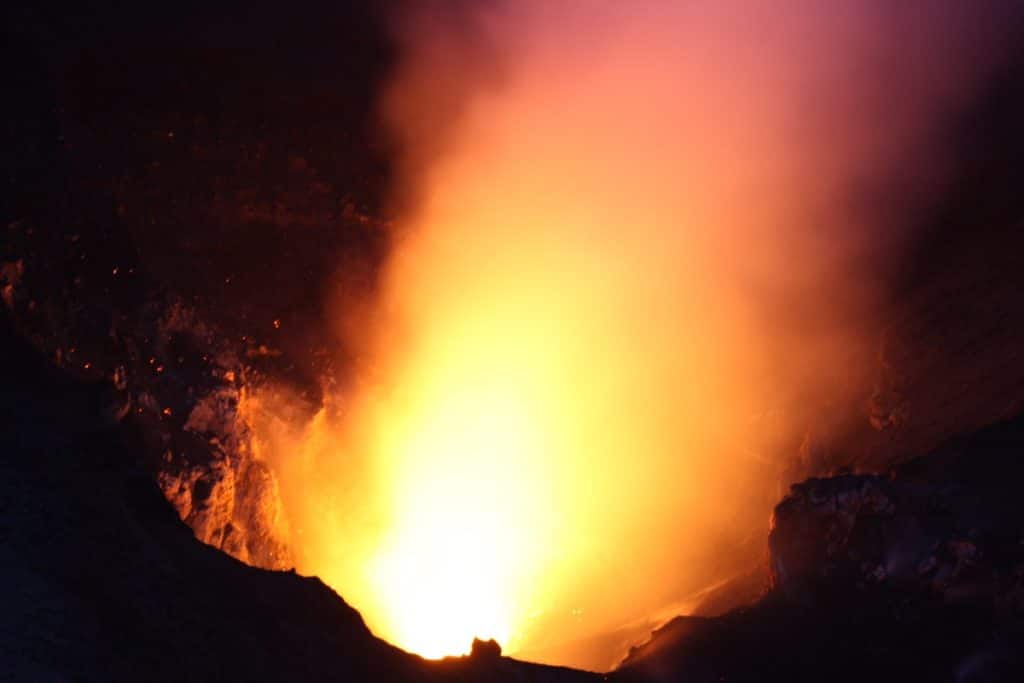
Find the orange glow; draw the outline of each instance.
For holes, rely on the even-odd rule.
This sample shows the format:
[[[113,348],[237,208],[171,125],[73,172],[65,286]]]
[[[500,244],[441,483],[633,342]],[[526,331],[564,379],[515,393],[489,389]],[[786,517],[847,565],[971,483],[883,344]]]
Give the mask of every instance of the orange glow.
[[[758,558],[772,503],[796,468],[792,458],[809,424],[827,430],[851,408],[874,290],[857,266],[885,226],[848,207],[864,179],[907,171],[904,156],[928,130],[924,114],[958,96],[957,80],[927,61],[890,68],[902,48],[926,37],[903,30],[919,24],[832,11],[820,3],[552,3],[526,1],[495,4],[449,22],[438,12],[409,13],[399,33],[407,54],[384,109],[403,151],[399,225],[378,301],[357,316],[340,303],[336,312],[345,345],[364,358],[355,386],[332,394],[311,419],[298,400],[266,392],[246,398],[261,456],[270,461],[280,481],[300,571],[320,575],[360,610],[375,633],[427,657],[468,652],[472,637],[496,638],[510,654],[607,669],[622,650],[596,661],[578,643],[649,619]],[[917,104],[897,111],[876,108],[880,81]]]

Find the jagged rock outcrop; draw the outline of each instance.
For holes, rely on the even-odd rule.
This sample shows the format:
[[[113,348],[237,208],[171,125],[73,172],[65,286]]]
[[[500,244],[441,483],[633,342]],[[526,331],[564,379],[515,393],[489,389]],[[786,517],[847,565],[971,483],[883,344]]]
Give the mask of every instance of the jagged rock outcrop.
[[[655,632],[650,642],[633,650],[619,672],[627,680],[850,680],[939,680],[984,681],[1019,680],[1024,670],[1024,524],[1019,489],[1024,476],[1024,417],[952,441],[932,453],[880,475],[840,475],[803,481],[776,507],[769,539],[772,590],[754,605],[713,618],[679,617]]]
[[[950,443],[938,451],[883,475],[845,475],[824,479],[812,479],[797,485],[775,509],[770,536],[771,570],[775,588],[795,599],[811,599],[819,587],[839,583],[864,589],[875,587],[934,597],[946,603],[981,600],[1018,616],[1023,615],[1021,597],[1024,592],[1024,526],[1019,489],[1022,466],[1017,462],[1024,439],[1024,421],[1017,420]]]
[[[202,320],[195,309],[136,274],[131,257],[116,258],[100,247],[110,237],[95,233],[53,234],[19,222],[6,227],[1,283],[5,307],[20,331],[38,350],[73,376],[102,385],[99,421],[91,427],[113,426],[126,419],[138,424],[145,439],[136,456],[150,472],[180,515],[201,540],[257,567],[285,568],[292,567],[275,479],[267,466],[252,455],[250,428],[239,409],[244,376],[257,384],[265,371],[259,367],[260,354],[254,363],[219,330]]]

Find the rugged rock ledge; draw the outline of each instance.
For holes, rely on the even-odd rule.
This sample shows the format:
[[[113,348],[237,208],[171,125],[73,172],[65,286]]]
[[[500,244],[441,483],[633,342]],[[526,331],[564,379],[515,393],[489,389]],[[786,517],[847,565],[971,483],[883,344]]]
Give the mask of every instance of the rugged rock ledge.
[[[915,680],[997,681],[1024,680],[1024,513],[1019,485],[1024,478],[1024,417],[949,442],[933,453],[881,475],[847,475],[811,479],[797,485],[776,508],[769,540],[773,589],[755,605],[714,618],[678,617],[656,632],[650,642],[632,651],[619,672],[627,680],[735,681],[754,680],[813,681]]]

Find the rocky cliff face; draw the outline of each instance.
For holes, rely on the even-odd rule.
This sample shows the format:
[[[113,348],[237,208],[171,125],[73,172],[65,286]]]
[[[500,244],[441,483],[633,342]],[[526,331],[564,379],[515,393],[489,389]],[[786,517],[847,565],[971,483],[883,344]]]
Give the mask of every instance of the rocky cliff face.
[[[931,596],[946,603],[988,601],[1009,614],[1022,614],[1024,591],[1024,524],[1020,511],[1018,484],[1021,469],[1018,462],[1024,424],[1018,420],[953,443],[930,455],[884,475],[847,475],[824,479],[812,479],[797,485],[775,510],[769,541],[773,587],[796,600],[812,597],[818,587],[840,582],[865,590],[875,587]]]
[[[19,330],[42,354],[75,377],[100,383],[104,390],[99,426],[112,426],[128,419],[145,436],[138,456],[169,500],[199,539],[253,565],[268,568],[291,567],[275,481],[267,466],[252,456],[250,428],[239,412],[243,376],[261,377],[259,369],[243,360],[244,345],[232,345],[222,332],[203,322],[193,308],[139,276],[131,256],[112,257],[95,234],[45,231],[18,222],[7,227],[2,281],[4,302]]]
[[[1024,420],[1018,419],[948,443],[933,453],[881,475],[844,475],[800,482],[776,508],[769,540],[772,589],[754,605],[714,618],[680,617],[656,631],[650,642],[633,650],[619,672],[626,680],[851,680],[934,680],[987,681],[1018,680],[1024,673],[1024,524],[1018,489],[1024,470],[1020,455],[1024,446]]]
[[[342,3],[319,15],[312,30],[324,46],[344,42],[346,61],[328,61],[305,33],[302,54],[274,49],[240,28],[230,9],[179,5],[174,19],[153,23],[140,12],[102,5],[84,13],[70,4],[50,12],[16,2],[4,10],[3,43],[7,62],[21,65],[12,76],[19,100],[5,113],[3,189],[0,193],[0,294],[16,328],[43,354],[74,377],[104,384],[101,423],[136,422],[144,438],[135,454],[198,538],[253,565],[272,568],[292,567],[273,474],[252,453],[250,428],[238,409],[244,391],[270,377],[316,405],[321,382],[335,377],[336,357],[324,348],[332,338],[321,313],[325,292],[352,296],[372,285],[374,266],[384,245],[379,222],[367,216],[379,204],[387,173],[369,123],[376,81],[389,58],[376,11],[359,3]],[[243,11],[259,25],[287,31],[275,11],[249,6]]]

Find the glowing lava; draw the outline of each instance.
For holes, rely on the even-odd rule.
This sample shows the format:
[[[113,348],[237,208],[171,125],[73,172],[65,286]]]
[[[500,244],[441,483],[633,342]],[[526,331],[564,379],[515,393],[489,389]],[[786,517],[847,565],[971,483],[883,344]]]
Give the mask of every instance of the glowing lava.
[[[387,630],[397,642],[429,658],[467,652],[472,635],[509,644],[530,593],[530,584],[538,581],[544,564],[543,537],[530,534],[544,528],[538,514],[545,511],[542,492],[544,475],[532,456],[538,454],[529,413],[498,388],[484,385],[461,393],[434,394],[429,388],[410,420],[392,424],[382,452],[389,454],[393,490],[391,530],[384,535],[380,551],[371,561],[374,590],[383,597]]]

